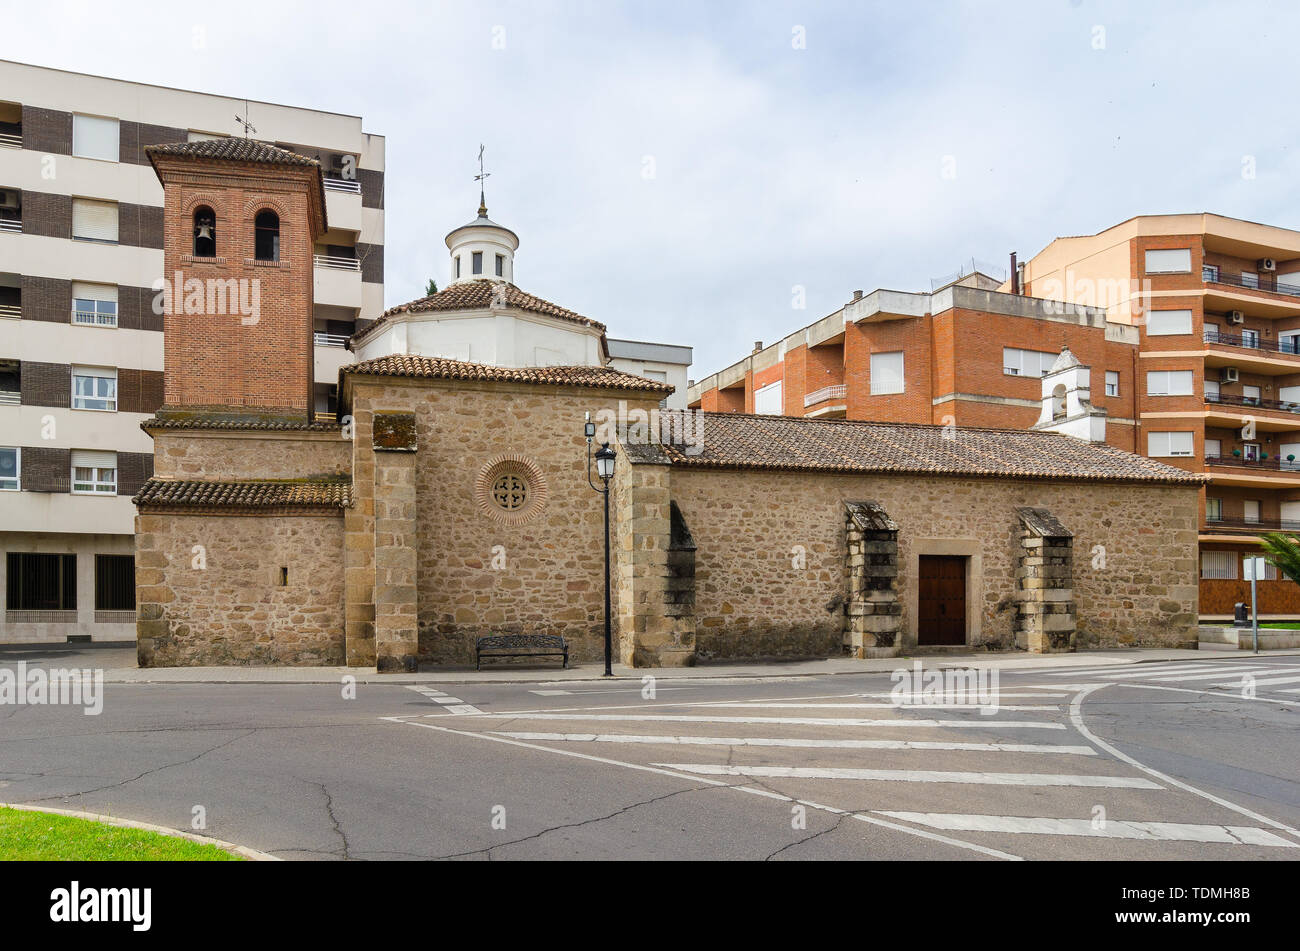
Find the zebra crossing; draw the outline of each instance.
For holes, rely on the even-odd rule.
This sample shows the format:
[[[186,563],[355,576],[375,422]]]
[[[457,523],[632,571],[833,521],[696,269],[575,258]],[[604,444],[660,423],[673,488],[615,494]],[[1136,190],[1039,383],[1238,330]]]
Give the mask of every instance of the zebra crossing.
[[[888,694],[858,693],[828,696],[650,702],[463,713],[453,718],[442,712],[384,718],[394,722],[577,758],[603,767],[635,769],[786,802],[993,857],[1009,859],[1053,857],[1051,843],[1067,838],[1095,858],[1115,858],[1119,842],[1151,850],[1151,857],[1195,857],[1178,848],[1223,849],[1247,854],[1232,857],[1300,857],[1300,830],[1196,790],[1110,749],[1075,720],[1079,698],[1100,684],[1132,674],[1132,666],[1056,673],[1071,684],[1040,683],[1000,695],[995,717],[976,705],[882,701]],[[1245,670],[1234,666],[1228,671],[1183,665],[1152,665],[1152,676],[1222,678]]]
[[[1086,683],[1169,686],[1182,684],[1197,690],[1232,691],[1257,696],[1262,692],[1280,699],[1295,698],[1300,694],[1300,658],[1295,661],[1279,659],[1272,661],[1265,660],[1213,661],[1197,662],[1185,661],[1117,667],[1075,668],[1045,675],[1058,680],[1068,680],[1072,686]]]

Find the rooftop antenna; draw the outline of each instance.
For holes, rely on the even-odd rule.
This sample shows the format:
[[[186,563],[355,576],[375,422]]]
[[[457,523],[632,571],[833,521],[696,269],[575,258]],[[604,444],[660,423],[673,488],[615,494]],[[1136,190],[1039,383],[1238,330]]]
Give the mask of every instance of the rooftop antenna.
[[[246,98],[245,105],[244,116],[235,115],[235,119],[242,125],[245,139],[249,137],[249,132],[257,133],[256,129],[246,117],[250,114],[249,106],[249,102]]]
[[[487,217],[487,210],[485,202],[485,180],[491,173],[484,172],[484,157],[485,147],[481,142],[478,156],[480,167],[480,173],[473,179],[480,183],[480,207],[478,211],[479,217]]]

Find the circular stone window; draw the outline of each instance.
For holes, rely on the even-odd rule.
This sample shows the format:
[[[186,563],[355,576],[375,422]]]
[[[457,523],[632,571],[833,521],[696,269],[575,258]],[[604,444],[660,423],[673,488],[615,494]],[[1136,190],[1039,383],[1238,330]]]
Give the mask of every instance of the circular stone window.
[[[539,515],[545,504],[547,493],[546,483],[535,463],[525,457],[514,455],[502,455],[488,462],[479,473],[475,488],[475,494],[480,510],[490,518],[500,522],[514,524],[526,522]]]

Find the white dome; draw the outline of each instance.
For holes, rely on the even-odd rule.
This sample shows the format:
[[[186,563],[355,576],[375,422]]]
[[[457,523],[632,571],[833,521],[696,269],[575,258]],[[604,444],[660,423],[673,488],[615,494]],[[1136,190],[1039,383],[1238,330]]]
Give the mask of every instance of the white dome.
[[[496,280],[514,283],[514,253],[519,245],[519,238],[513,231],[488,219],[486,208],[480,205],[478,218],[453,230],[445,238],[451,256],[450,283],[480,279]]]

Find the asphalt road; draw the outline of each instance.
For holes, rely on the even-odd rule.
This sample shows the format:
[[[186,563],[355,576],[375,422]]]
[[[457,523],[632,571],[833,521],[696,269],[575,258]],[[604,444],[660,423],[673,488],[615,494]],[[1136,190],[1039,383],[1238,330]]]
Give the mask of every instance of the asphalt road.
[[[290,859],[961,859],[1286,860],[1300,855],[1300,657],[1214,655],[1192,661],[1085,669],[1002,672],[994,695],[948,695],[931,704],[920,685],[897,705],[888,674],[656,682],[652,697],[639,681],[547,683],[544,670],[533,683],[413,686],[360,683],[351,699],[339,684],[108,684],[100,716],[61,705],[0,705],[0,801],[92,811],[189,830],[201,810],[204,833]],[[49,656],[53,667],[95,663],[95,652]],[[0,669],[18,659],[0,653]]]

